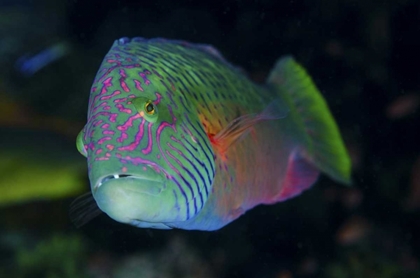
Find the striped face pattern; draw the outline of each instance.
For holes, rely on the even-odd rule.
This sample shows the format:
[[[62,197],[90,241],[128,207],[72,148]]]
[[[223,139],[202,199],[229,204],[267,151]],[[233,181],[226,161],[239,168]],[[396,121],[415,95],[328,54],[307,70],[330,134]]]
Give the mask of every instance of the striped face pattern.
[[[140,38],[129,39],[123,38],[116,41],[104,59],[92,86],[89,104],[87,124],[78,136],[77,143],[79,151],[87,157],[92,194],[99,208],[117,221],[141,227],[170,228],[164,223],[188,220],[198,214],[205,204],[211,191],[215,172],[215,156],[210,142],[201,122],[197,106],[189,95],[190,89],[198,84],[194,78],[184,78],[193,65],[197,53],[208,56],[207,63],[211,64],[216,58],[181,43],[166,43],[162,39],[148,40]]]

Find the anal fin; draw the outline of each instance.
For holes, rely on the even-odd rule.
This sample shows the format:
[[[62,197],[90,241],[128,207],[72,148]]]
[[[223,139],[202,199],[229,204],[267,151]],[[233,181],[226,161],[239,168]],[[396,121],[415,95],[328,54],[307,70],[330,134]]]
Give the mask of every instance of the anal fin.
[[[314,184],[318,177],[320,173],[316,167],[312,165],[306,160],[296,151],[289,156],[288,166],[286,174],[281,190],[272,200],[273,203],[283,201],[291,198],[296,196],[300,194],[304,191],[308,189]]]

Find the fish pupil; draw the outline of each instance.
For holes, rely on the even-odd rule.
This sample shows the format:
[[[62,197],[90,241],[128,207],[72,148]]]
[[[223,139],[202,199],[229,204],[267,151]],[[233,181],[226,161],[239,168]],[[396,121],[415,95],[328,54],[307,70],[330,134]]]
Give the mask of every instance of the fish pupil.
[[[149,114],[153,114],[155,109],[154,110],[154,106],[151,102],[147,102],[149,103],[146,103],[146,112]]]

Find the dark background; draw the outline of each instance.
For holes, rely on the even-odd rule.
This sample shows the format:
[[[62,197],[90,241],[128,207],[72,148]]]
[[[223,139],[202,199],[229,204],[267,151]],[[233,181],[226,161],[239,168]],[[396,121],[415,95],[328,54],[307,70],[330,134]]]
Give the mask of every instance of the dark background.
[[[420,180],[420,132],[419,93],[420,2],[413,0],[391,1],[333,0],[279,1],[270,0],[218,1],[106,1],[0,0],[0,159],[0,175],[5,178],[13,171],[22,177],[27,175],[27,183],[15,184],[0,178],[0,192],[11,189],[23,192],[34,185],[29,171],[37,162],[46,161],[45,182],[47,187],[52,173],[47,170],[60,163],[85,163],[75,148],[75,137],[85,123],[90,86],[104,56],[115,39],[126,36],[161,37],[210,44],[219,49],[228,61],[243,68],[255,82],[263,82],[276,60],[282,55],[291,54],[306,67],[325,97],[339,125],[353,161],[353,186],[348,189],[322,176],[313,189],[299,197],[273,206],[259,206],[226,227],[216,232],[164,231],[134,228],[116,223],[104,216],[99,217],[80,229],[76,229],[68,220],[68,208],[76,193],[68,192],[54,198],[17,197],[7,204],[0,195],[0,276],[9,277],[333,277],[419,277],[420,240],[419,236]],[[66,53],[32,74],[24,73],[17,62],[23,57],[30,57],[58,43],[66,44]],[[15,158],[11,149],[35,158],[34,162],[24,158],[14,167],[4,167],[1,161]],[[76,172],[80,180],[79,193],[89,190],[86,168]],[[47,161],[44,157],[52,153],[58,154]]]

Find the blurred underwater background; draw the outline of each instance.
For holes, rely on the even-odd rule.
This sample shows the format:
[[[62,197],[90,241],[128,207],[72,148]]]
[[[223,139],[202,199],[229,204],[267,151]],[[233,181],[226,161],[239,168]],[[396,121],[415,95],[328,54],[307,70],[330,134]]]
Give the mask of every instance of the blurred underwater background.
[[[415,0],[374,1],[350,0],[337,1],[317,0],[278,1],[272,0],[181,1],[18,0],[0,0],[0,277],[264,277],[281,278],[304,277],[420,277],[420,69],[420,2]],[[306,68],[323,94],[339,126],[353,163],[353,186],[346,187],[322,176],[312,189],[296,198],[270,206],[258,206],[223,229],[213,232],[141,229],[118,223],[103,214],[77,230],[68,217],[70,203],[78,196],[89,191],[86,160],[76,149],[75,141],[86,120],[90,87],[104,56],[116,38],[136,36],[149,38],[160,37],[214,45],[230,63],[240,66],[254,82],[264,82],[275,61],[282,55],[291,54]]]

